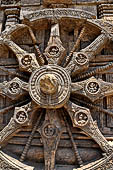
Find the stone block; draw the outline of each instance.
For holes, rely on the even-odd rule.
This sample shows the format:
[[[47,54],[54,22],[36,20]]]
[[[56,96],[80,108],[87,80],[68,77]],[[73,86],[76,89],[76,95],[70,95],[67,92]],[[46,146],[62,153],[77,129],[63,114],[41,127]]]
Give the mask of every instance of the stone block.
[[[71,4],[72,2],[72,0],[43,0],[43,3],[46,4],[57,4],[55,3],[60,4]]]
[[[24,4],[31,4],[40,3],[40,0],[31,0],[33,1],[27,0],[21,0],[21,3]]]

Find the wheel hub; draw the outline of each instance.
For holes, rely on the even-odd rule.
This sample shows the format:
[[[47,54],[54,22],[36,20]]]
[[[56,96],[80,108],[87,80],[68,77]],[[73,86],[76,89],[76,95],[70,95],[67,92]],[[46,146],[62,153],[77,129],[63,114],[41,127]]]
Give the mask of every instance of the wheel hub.
[[[69,99],[70,93],[70,89],[71,79],[69,75],[66,70],[59,66],[55,65],[51,65],[47,66],[44,66],[40,68],[33,72],[33,73],[31,76],[29,84],[29,91],[30,95],[34,102],[38,104],[40,107],[45,108],[59,108],[63,106],[67,101]]]
[[[40,79],[40,83],[39,81],[41,91],[46,94],[51,95],[56,93],[58,89],[58,78],[57,80],[56,76],[53,75],[55,74],[47,74],[43,75]]]

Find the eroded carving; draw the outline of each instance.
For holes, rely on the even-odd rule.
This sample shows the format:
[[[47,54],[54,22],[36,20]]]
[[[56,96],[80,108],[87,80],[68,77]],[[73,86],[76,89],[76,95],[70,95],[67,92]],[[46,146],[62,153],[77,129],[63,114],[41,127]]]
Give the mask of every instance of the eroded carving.
[[[82,81],[78,83],[72,83],[72,93],[78,93],[78,92],[86,96],[92,100],[92,101],[99,100],[97,99],[102,98],[106,96],[112,95],[113,89],[113,84],[108,82],[106,82],[101,79],[97,79],[94,77],[92,77],[84,81]]]
[[[15,159],[9,156],[1,151],[0,152],[0,166],[1,170],[7,170],[5,169],[10,170],[33,170],[34,168],[30,166],[28,166],[24,164],[23,164]]]
[[[6,81],[5,81],[2,83],[0,83],[0,94],[3,95],[8,96],[10,98],[14,99],[18,98],[23,95],[27,90],[28,92],[28,84],[24,82],[18,78],[17,77],[12,80],[8,82]]]
[[[18,26],[12,26],[8,32],[7,28],[3,33],[1,37],[1,43],[8,47],[16,56],[18,60],[20,70],[25,71],[32,73],[32,74],[28,83],[24,82],[17,78],[14,79],[9,82],[4,82],[0,84],[1,93],[13,99],[20,97],[24,90],[29,93],[32,100],[32,102],[23,106],[15,108],[14,115],[11,119],[9,123],[0,133],[0,142],[2,147],[3,142],[7,142],[10,137],[18,130],[27,126],[32,128],[31,133],[29,136],[22,153],[20,159],[21,162],[27,159],[27,155],[35,133],[37,130],[41,136],[40,140],[44,147],[45,170],[55,170],[55,162],[56,152],[60,139],[65,127],[66,127],[70,137],[74,152],[81,170],[85,168],[84,163],[80,155],[73,137],[69,123],[65,114],[65,109],[70,117],[74,128],[78,128],[82,130],[89,136],[96,141],[102,150],[106,155],[107,159],[111,159],[113,151],[112,147],[102,134],[99,129],[96,121],[94,121],[91,114],[89,109],[80,106],[75,104],[70,101],[70,93],[75,93],[79,95],[87,96],[93,101],[94,101],[105,96],[111,95],[113,91],[113,87],[112,83],[108,83],[94,77],[80,82],[72,83],[71,77],[75,76],[89,68],[89,61],[104,48],[104,46],[108,41],[112,39],[112,30],[110,24],[104,24],[100,21],[92,20],[90,19],[95,17],[89,13],[80,10],[68,9],[46,9],[40,10],[26,16],[30,21],[27,23],[34,21],[38,19],[52,19],[52,22],[50,38],[48,44],[43,53],[40,52],[35,35],[32,29],[28,26],[19,24]],[[92,23],[97,25],[103,30],[91,44],[78,52],[78,47],[85,33],[86,28],[83,24],[83,26],[76,42],[73,48],[70,52],[69,56],[66,56],[66,53],[61,41],[60,38],[59,20],[64,17],[67,18],[79,19],[80,18],[84,19],[89,18],[86,22]],[[13,39],[14,32],[16,32],[15,27],[18,31],[24,28],[28,30],[32,40],[37,55],[29,53],[23,50],[16,44],[12,41]],[[37,121],[34,121],[37,113],[33,113],[35,108],[41,108],[41,110],[46,109],[45,116],[42,120],[43,112],[37,116]],[[95,166],[92,162],[92,166],[88,165],[90,168]],[[110,168],[109,163],[105,167]],[[100,169],[99,165],[95,167]],[[6,10],[7,14],[10,11]],[[102,165],[106,162],[103,161]],[[63,115],[61,110],[59,109],[63,110]],[[101,164],[98,161],[97,164]],[[102,28],[105,26],[106,25],[106,28]],[[65,107],[64,111],[62,108]],[[43,65],[46,63],[48,65]]]
[[[66,54],[64,47],[63,48],[62,43],[60,39],[59,26],[60,25],[56,24],[52,26],[51,29],[51,33],[47,48],[45,50],[45,54],[47,58],[48,64],[56,64],[61,65],[62,61],[63,61],[64,57]]]
[[[69,114],[72,120],[73,124],[74,127],[78,127],[84,131],[96,141],[99,145],[102,150],[108,154],[111,154],[113,150],[109,143],[108,142],[105,138],[101,133],[98,128],[96,121],[93,121],[91,114],[89,110],[83,107],[81,107],[73,103],[69,102],[63,107],[65,107]]]
[[[30,79],[30,83],[29,90],[31,98],[36,102],[39,106],[47,108],[59,108],[63,106],[64,104],[68,99],[70,95],[70,81],[71,83],[70,77],[66,71],[59,66],[51,65],[49,66],[44,66],[40,68],[42,69],[37,69],[32,75]]]
[[[42,125],[39,129],[39,131],[42,137],[42,141],[44,146],[44,150],[45,166],[45,170],[52,169],[50,170],[54,170],[55,166],[55,160],[56,152],[58,145],[59,144],[61,135],[63,132],[64,125],[63,124],[59,118],[59,113],[58,115],[59,110],[53,110],[51,109],[46,111],[46,115],[45,120]],[[52,118],[55,116],[55,119]],[[57,121],[57,124],[54,123]]]
[[[90,19],[95,18],[95,14],[94,16],[92,13],[81,10],[77,10],[69,8],[67,9],[68,8],[60,9],[62,8],[59,8],[55,9],[49,9],[39,10],[33,13],[31,13],[25,16],[25,18],[30,19],[28,20],[33,21],[37,19],[50,18],[61,18],[65,17],[80,18],[88,18]]]
[[[3,5],[5,5],[16,4],[21,1],[19,0],[2,0],[1,3]]]
[[[10,138],[10,136],[14,133],[22,126],[27,126],[27,124],[29,120],[28,116],[28,112],[30,112],[31,108],[31,103],[28,104],[21,107],[16,107],[15,110],[14,115],[11,119],[7,126],[0,132],[0,144],[2,145],[5,140],[9,140],[7,139]]]
[[[84,126],[88,123],[88,119],[87,112],[86,114],[84,110],[84,112],[81,110],[79,110],[74,117],[74,120],[75,124],[78,124],[78,126]]]
[[[32,54],[30,54],[23,50],[17,45],[12,41],[8,39],[2,39],[4,40],[0,40],[14,52],[19,62],[20,69],[23,70],[30,72],[34,71],[35,69],[39,67],[39,65],[36,59],[36,57],[34,53]]]

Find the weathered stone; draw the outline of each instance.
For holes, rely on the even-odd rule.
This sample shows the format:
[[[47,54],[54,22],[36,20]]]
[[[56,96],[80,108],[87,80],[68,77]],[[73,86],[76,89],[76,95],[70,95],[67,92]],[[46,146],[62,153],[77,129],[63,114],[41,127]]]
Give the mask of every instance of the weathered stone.
[[[35,0],[31,1],[27,0],[18,1],[14,0],[9,1],[5,0],[1,4],[1,13],[0,20],[2,24],[2,30],[0,38],[0,144],[1,148],[0,157],[0,169],[17,170],[23,169],[24,170],[40,169],[51,170],[67,169],[82,170],[110,170],[113,166],[113,123],[112,116],[113,102],[112,98],[113,90],[113,82],[112,78],[113,72],[113,55],[112,42],[113,38],[112,11],[112,3],[109,1],[81,0],[42,0]],[[98,19],[98,16],[105,19]],[[104,20],[112,20],[108,22]],[[12,155],[15,159],[8,155]]]
[[[72,2],[72,0],[43,0],[43,3],[47,5],[48,4],[53,4],[51,3],[55,4],[53,3],[57,4],[61,4],[59,3],[64,4],[71,4]]]

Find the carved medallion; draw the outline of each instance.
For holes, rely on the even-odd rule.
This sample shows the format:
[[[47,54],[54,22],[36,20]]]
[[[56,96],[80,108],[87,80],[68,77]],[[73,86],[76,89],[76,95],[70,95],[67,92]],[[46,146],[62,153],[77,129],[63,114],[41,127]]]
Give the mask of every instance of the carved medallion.
[[[99,93],[100,87],[99,83],[95,81],[91,81],[93,82],[88,82],[86,86],[86,88],[88,92],[88,93],[92,94],[96,94]]]
[[[28,116],[27,112],[26,112],[23,110],[19,111],[15,114],[15,119],[17,123],[22,124],[26,123],[28,120]]]
[[[83,53],[78,53],[76,54],[75,55],[75,60],[78,65],[85,65],[88,61],[89,60],[87,55]]]
[[[31,65],[32,57],[28,55],[24,57],[23,57],[21,61],[24,66],[30,66]]]
[[[20,84],[17,82],[12,82],[11,84],[10,82],[9,89],[9,93],[12,94],[17,94],[18,95],[20,93],[21,89]]]
[[[48,51],[49,55],[47,56],[51,58],[53,57],[58,58],[60,54],[60,50],[59,50],[58,46],[51,46]]]
[[[79,126],[84,126],[88,123],[88,119],[89,119],[87,114],[88,113],[84,111],[83,113],[83,110],[80,110],[75,114],[74,119],[75,124],[77,124]]]
[[[57,133],[57,129],[55,125],[53,124],[47,124],[43,127],[42,131],[43,135],[47,138],[51,138],[56,137]]]

